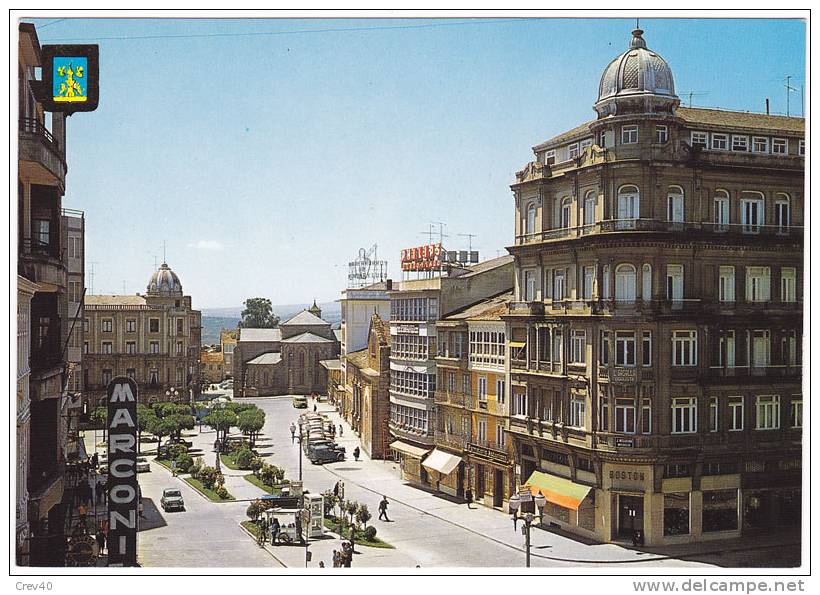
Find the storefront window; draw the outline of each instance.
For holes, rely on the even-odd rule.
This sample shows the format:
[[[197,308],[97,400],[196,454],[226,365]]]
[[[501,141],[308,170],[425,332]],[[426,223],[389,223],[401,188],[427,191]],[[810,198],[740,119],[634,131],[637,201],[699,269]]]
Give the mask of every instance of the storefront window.
[[[664,535],[677,535],[688,534],[690,531],[690,515],[689,493],[672,493],[668,494],[664,494]]]
[[[738,498],[736,489],[728,490],[703,491],[702,527],[704,532],[736,530],[738,527]]]

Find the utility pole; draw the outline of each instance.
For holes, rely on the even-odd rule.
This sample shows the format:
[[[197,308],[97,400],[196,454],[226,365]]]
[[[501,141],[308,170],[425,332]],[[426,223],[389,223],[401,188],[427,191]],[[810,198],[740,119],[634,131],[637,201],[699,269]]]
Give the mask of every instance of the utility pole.
[[[95,265],[99,263],[96,261],[92,261],[88,263],[90,264],[89,286],[90,292],[89,290],[90,295],[94,295],[94,274]]]
[[[462,233],[457,235],[464,237],[468,237],[468,250],[472,252],[472,238],[477,237],[477,234],[466,233]]]
[[[429,225],[438,225],[439,227],[439,243],[443,244],[443,240],[445,237],[449,237],[448,235],[443,233],[443,230],[445,226],[446,228],[446,223],[434,221]]]
[[[790,75],[786,75],[784,85],[786,89],[787,103],[787,114],[786,112],[787,117],[790,116],[790,95],[791,91],[796,91],[798,90],[790,85],[790,79],[793,77]]]

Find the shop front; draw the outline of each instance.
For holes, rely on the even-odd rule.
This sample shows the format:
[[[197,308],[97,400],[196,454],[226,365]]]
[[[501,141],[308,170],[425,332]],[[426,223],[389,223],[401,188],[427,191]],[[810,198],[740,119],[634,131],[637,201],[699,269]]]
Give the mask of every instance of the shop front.
[[[554,528],[558,528],[591,537],[595,537],[595,491],[592,486],[581,484],[562,477],[534,470],[526,481],[524,485],[529,488],[533,495],[540,493],[547,500],[542,515],[544,524]]]
[[[395,440],[390,443],[390,448],[395,454],[395,458],[399,463],[401,479],[417,485],[428,485],[428,474],[425,468],[422,467],[421,462],[431,449],[421,448],[400,440]]]
[[[496,508],[503,508],[513,491],[514,479],[511,457],[503,450],[473,443],[468,443],[465,447],[466,459],[474,485],[474,496],[477,503]]]
[[[436,490],[455,497],[461,497],[464,492],[464,467],[461,457],[436,447],[422,463],[422,467],[427,470],[430,483]]]

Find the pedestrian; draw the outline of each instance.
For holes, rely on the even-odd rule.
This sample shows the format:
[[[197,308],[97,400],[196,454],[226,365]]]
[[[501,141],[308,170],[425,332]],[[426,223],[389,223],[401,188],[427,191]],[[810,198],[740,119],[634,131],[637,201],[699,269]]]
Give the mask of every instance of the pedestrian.
[[[87,526],[86,522],[87,514],[87,509],[86,505],[81,503],[78,508],[80,525],[85,530]]]
[[[379,515],[378,520],[384,520],[387,522],[391,522],[387,515],[388,499],[384,495],[379,504]]]
[[[295,439],[296,427],[294,423],[292,422],[290,426],[290,431],[292,440],[292,444],[294,443]]]
[[[271,536],[271,541],[272,545],[277,545],[278,541],[278,537],[281,527],[278,518],[274,517],[272,521],[270,530]]]
[[[317,407],[316,403],[314,403],[313,408],[314,413],[318,412],[317,411]]]
[[[99,553],[102,554],[104,553],[106,542],[106,537],[104,532],[101,529],[96,532],[96,541],[99,549]]]
[[[334,486],[333,490],[334,498],[338,498],[339,496],[339,481],[337,481]]]
[[[172,476],[173,475],[175,478],[177,475],[177,464],[176,460],[172,460],[171,463]]]
[[[91,464],[92,468],[96,469],[98,466],[98,453],[96,452],[92,455],[91,460]]]
[[[319,568],[325,568],[324,562],[323,561],[319,561]]]
[[[341,563],[341,557],[339,551],[334,549],[333,552],[332,559],[333,567],[336,568],[340,567]]]
[[[356,462],[358,462],[360,454],[360,448],[357,446],[356,446],[353,451],[354,458]]]
[[[473,496],[472,489],[468,488],[465,493],[465,499],[467,504],[467,508],[470,509],[471,508],[471,504],[473,500]]]
[[[343,428],[342,424],[339,424],[339,437],[341,438],[343,435]]]

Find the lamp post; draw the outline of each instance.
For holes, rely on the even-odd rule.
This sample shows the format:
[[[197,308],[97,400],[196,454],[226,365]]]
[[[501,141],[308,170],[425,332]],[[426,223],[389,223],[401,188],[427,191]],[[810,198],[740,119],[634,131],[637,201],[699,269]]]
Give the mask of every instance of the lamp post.
[[[180,393],[177,389],[172,387],[167,390],[166,390],[165,394],[167,398],[168,401],[178,402],[177,401]]]
[[[522,518],[524,524],[522,528],[522,532],[525,537],[526,568],[531,566],[531,549],[530,530],[537,515],[531,512],[524,513],[522,517],[518,517],[518,511],[522,503],[522,499],[518,494],[514,494],[509,500],[508,506],[513,513],[513,517],[514,527],[516,527],[518,518]],[[533,499],[540,526],[544,507],[546,504],[546,498],[539,492]]]

